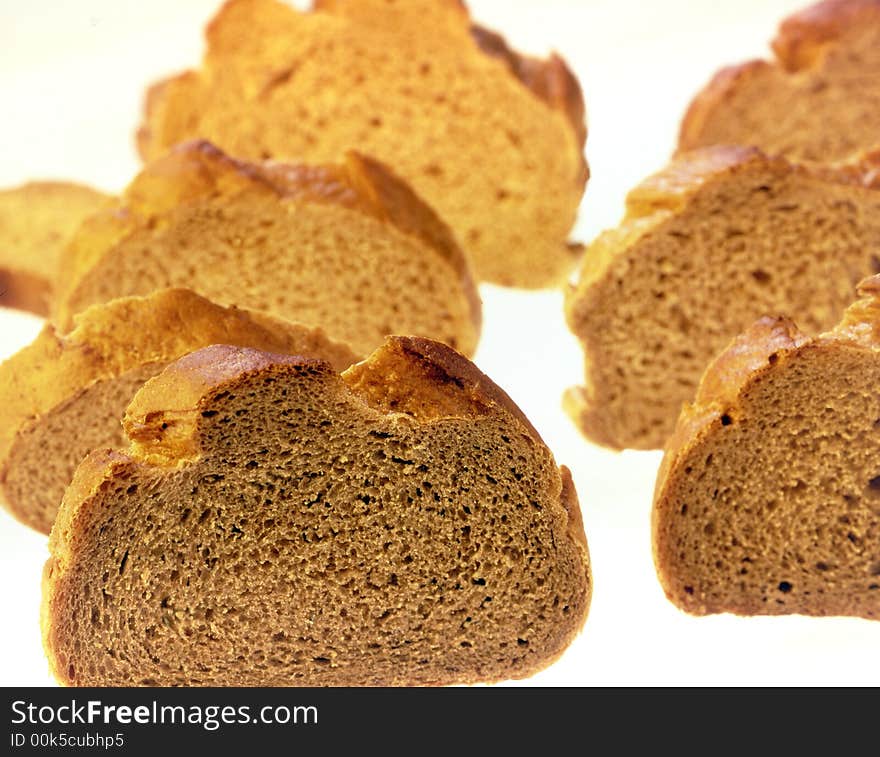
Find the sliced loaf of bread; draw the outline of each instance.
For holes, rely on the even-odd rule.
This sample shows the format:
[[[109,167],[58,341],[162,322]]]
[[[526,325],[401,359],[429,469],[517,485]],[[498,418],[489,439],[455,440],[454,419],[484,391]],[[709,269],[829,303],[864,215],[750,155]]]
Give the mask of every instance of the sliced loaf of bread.
[[[772,45],[776,57],[774,61],[755,60],[721,70],[691,104],[680,129],[679,146],[681,151],[714,144],[755,145],[768,152],[800,161],[831,162],[846,161],[865,151],[880,148],[880,0],[824,0],[784,20]]]
[[[880,312],[880,275],[861,285],[862,300],[851,306],[836,329],[817,337],[806,337],[789,319],[764,317],[731,343],[708,368],[694,403],[686,407],[668,444],[657,482],[653,513],[653,550],[660,581],[669,599],[685,612],[700,615],[726,612],[741,615],[841,615],[880,620]]]
[[[578,283],[569,290],[566,302],[568,322],[585,349],[585,385],[569,391],[565,401],[570,414],[593,441],[615,448],[660,449],[673,429],[682,404],[691,400],[705,366],[734,336],[767,312],[787,314],[812,334],[833,327],[854,297],[859,280],[880,270],[880,190],[864,185],[876,179],[879,153],[844,168],[816,167],[810,170],[766,155],[754,148],[713,147],[681,155],[664,170],[646,180],[628,195],[626,217],[618,228],[602,233],[590,246]]]
[[[94,213],[110,200],[109,196],[91,188],[70,182],[50,181],[38,181],[0,191],[0,306],[30,311],[41,316],[48,316],[60,258],[62,251],[84,218]]]
[[[51,557],[44,572],[43,633],[51,668],[62,683],[73,685],[298,686],[434,685],[488,682],[528,676],[553,662],[580,631],[592,596],[589,558],[576,494],[568,470],[559,466],[532,426],[507,396],[467,360],[439,342],[393,337],[367,360],[340,375],[325,362],[224,346],[209,347],[180,359],[143,387],[128,409],[124,424],[132,443],[128,451],[95,451],[79,466],[50,537]]]
[[[121,422],[124,410],[140,386],[174,360],[194,350],[218,343],[319,357],[341,370],[357,360],[352,350],[328,339],[321,331],[258,313],[219,306],[187,290],[169,288],[144,297],[122,298],[91,307],[76,318],[76,327],[70,334],[61,334],[49,323],[34,342],[0,365],[0,498],[8,510],[22,522],[48,535],[65,490],[78,463],[94,448],[125,444]]]
[[[66,252],[60,267],[65,284],[59,292],[54,315],[62,330],[70,327],[73,315],[91,305],[127,295],[143,295],[165,287],[187,287],[223,305],[239,305],[323,328],[331,338],[348,344],[364,357],[390,334],[400,333],[429,336],[469,354],[476,348],[481,321],[481,304],[466,260],[448,228],[406,185],[375,161],[351,152],[341,165],[305,166],[270,163],[252,164],[235,161],[204,141],[182,144],[144,169],[127,188],[120,203],[86,220]]]
[[[584,105],[578,81],[558,55],[542,61],[514,53],[500,36],[473,24],[461,0],[322,0],[312,12],[301,12],[278,0],[229,0],[207,27],[207,47],[202,67],[157,84],[149,91],[139,142],[143,157],[154,160],[179,141],[204,137],[237,157],[259,160],[267,158],[335,162],[350,148],[382,160],[404,179],[448,222],[472,259],[479,278],[506,285],[537,287],[560,284],[573,265],[579,248],[567,243],[589,173],[582,153],[586,134]]]

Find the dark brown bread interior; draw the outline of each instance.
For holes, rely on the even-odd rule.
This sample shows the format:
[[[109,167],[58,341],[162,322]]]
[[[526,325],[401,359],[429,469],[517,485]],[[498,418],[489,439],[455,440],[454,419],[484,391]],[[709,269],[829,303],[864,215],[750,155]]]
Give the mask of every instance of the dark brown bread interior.
[[[654,556],[661,583],[670,600],[688,613],[844,615],[880,619],[880,393],[880,277],[874,277],[861,289],[866,298],[851,307],[841,325],[824,336],[809,338],[785,318],[764,318],[730,344],[707,371],[694,404],[684,410],[666,452],[657,483],[653,513]]]
[[[321,331],[255,312],[218,306],[186,289],[165,289],[146,297],[123,298],[92,307],[77,317],[75,330],[63,335],[48,323],[33,343],[0,364],[0,502],[20,521],[48,535],[65,490],[77,465],[92,449],[126,445],[121,420],[126,407],[142,384],[170,362],[194,350],[217,343],[238,345],[284,353],[319,357],[341,370],[356,362],[357,356],[346,346],[332,342]]]
[[[765,313],[783,313],[795,319],[804,330],[814,334],[833,327],[854,297],[858,281],[880,270],[880,190],[864,186],[875,180],[874,155],[846,167],[805,169],[752,148],[714,147],[680,155],[662,171],[644,181],[627,197],[627,214],[618,228],[603,233],[590,245],[578,283],[569,291],[566,301],[568,323],[585,348],[585,386],[569,391],[565,403],[577,423],[593,441],[615,448],[660,449],[672,431],[682,404],[691,400],[707,363],[738,333]]]
[[[504,393],[454,351],[425,339],[392,338],[367,361],[339,376],[324,362],[223,347],[207,348],[176,362],[140,390],[124,421],[133,445],[128,453],[97,451],[83,462],[67,492],[49,543],[52,555],[44,575],[43,631],[51,666],[61,682],[74,685],[433,685],[489,681],[528,676],[557,658],[580,629],[589,607],[591,584],[586,543],[572,481]]]

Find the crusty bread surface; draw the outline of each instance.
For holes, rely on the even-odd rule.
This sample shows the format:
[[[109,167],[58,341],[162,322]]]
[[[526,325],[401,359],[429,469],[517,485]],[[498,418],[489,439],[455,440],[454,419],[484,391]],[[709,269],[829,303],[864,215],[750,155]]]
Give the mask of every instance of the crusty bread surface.
[[[382,0],[342,0],[320,3],[312,12],[301,12],[277,0],[229,0],[207,27],[203,66],[156,84],[148,92],[138,144],[145,159],[155,159],[176,143],[193,138],[207,138],[239,158],[334,162],[352,148],[385,162],[414,188],[452,228],[471,258],[479,279],[506,285],[541,287],[559,285],[573,266],[581,247],[567,243],[588,175],[583,149],[586,136],[584,101],[577,80],[558,54],[543,61],[514,53],[500,36],[472,23],[463,4],[455,0],[409,0],[405,3]]]
[[[79,466],[50,537],[51,557],[45,569],[42,622],[47,655],[57,679],[69,685],[303,686],[434,685],[496,681],[527,676],[556,660],[580,629],[588,612],[591,584],[587,547],[572,481],[510,399],[467,360],[439,342],[398,336],[341,375],[323,362],[220,345],[195,352],[170,365],[137,394],[124,417],[129,451],[95,451]]]
[[[77,465],[92,449],[125,444],[121,421],[126,407],[140,386],[170,362],[194,350],[218,343],[319,357],[341,370],[358,360],[348,347],[332,342],[321,331],[256,312],[219,306],[185,289],[167,289],[142,297],[122,298],[90,308],[76,318],[76,328],[69,334],[60,333],[48,323],[33,343],[0,364],[0,499],[8,510],[22,522],[48,535],[65,490]]]
[[[240,162],[229,157],[208,142],[198,141],[182,144],[145,168],[130,184],[119,203],[86,220],[68,248],[60,265],[65,285],[59,292],[53,316],[63,330],[70,327],[74,314],[93,304],[128,295],[143,295],[164,287],[188,287],[218,303],[273,313],[287,319],[318,326],[363,357],[393,333],[424,335],[447,343],[466,354],[474,353],[481,324],[481,303],[466,259],[447,226],[401,181],[375,160],[350,152],[342,164],[322,166]]]
[[[666,451],[657,482],[652,519],[654,556],[660,581],[669,599],[684,611],[697,615],[726,612],[741,615],[803,614],[856,616],[876,620],[880,615],[880,393],[880,276],[874,276],[861,286],[863,298],[850,307],[835,330],[809,338],[784,317],[764,317],[731,343],[707,369],[694,403],[684,409]]]
[[[772,61],[756,60],[722,69],[691,104],[682,123],[678,146],[682,151],[713,144],[755,145],[770,153],[800,161],[829,162],[846,161],[863,152],[880,148],[880,0],[824,0],[791,16],[782,23],[772,46],[776,58]]]
[[[612,448],[660,449],[673,429],[682,404],[691,400],[706,365],[730,340],[761,315],[779,313],[793,317],[805,331],[815,334],[834,326],[853,297],[859,280],[880,270],[880,190],[876,189],[877,153],[845,166],[802,167],[752,148],[716,146],[683,154],[628,194],[626,216],[618,228],[602,233],[590,246],[577,284],[570,288],[566,300],[567,321],[585,349],[585,385],[569,390],[564,404],[589,439]]]

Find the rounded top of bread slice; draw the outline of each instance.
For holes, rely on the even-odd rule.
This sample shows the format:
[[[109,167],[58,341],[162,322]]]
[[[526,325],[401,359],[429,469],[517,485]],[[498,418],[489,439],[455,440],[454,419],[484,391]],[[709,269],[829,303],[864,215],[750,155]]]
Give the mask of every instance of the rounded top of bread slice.
[[[97,210],[110,200],[109,196],[95,189],[72,182],[58,181],[32,181],[19,186],[0,190],[0,306],[27,310],[43,317],[48,314],[60,256],[64,247],[82,220]]]
[[[481,323],[481,305],[467,261],[448,228],[426,204],[379,162],[350,151],[342,164],[316,165],[242,162],[229,157],[208,142],[196,141],[176,146],[170,153],[145,167],[124,192],[120,202],[87,219],[69,246],[61,265],[65,287],[59,292],[54,315],[61,328],[69,328],[74,314],[89,305],[124,295],[147,294],[155,288],[186,286],[222,304],[235,304],[318,326],[364,356],[391,332],[423,334],[446,342],[469,354],[475,349]]]
[[[567,408],[590,438],[610,447],[661,448],[673,428],[682,403],[690,400],[707,363],[737,334],[765,312],[787,313],[813,334],[832,327],[852,300],[857,282],[880,267],[880,192],[876,191],[878,153],[867,154],[851,164],[801,166],[751,147],[715,146],[680,154],[661,171],[645,180],[628,194],[625,217],[617,228],[603,232],[591,244],[577,282],[566,295],[566,314],[571,329],[584,345],[586,384],[567,393]]]
[[[583,99],[577,80],[557,54],[543,61],[516,54],[499,35],[473,24],[463,3],[447,0],[410,0],[405,3],[365,0],[322,2],[311,12],[302,12],[276,0],[229,0],[207,27],[203,66],[161,82],[150,89],[138,142],[143,156],[152,160],[181,140],[206,137],[235,156],[332,162],[352,148],[385,162],[417,191],[453,229],[472,259],[479,279],[507,285],[539,287],[559,284],[575,262],[577,248],[567,243],[588,174],[582,151],[586,134]]]
[[[559,657],[586,618],[591,588],[587,548],[572,480],[505,394],[459,354],[436,342],[394,337],[368,359],[340,375],[323,361],[222,346],[209,347],[182,358],[144,386],[130,405],[124,424],[132,443],[128,451],[97,451],[82,462],[67,493],[50,539],[51,555],[44,576],[43,631],[50,663],[60,682],[77,685],[434,685],[488,681],[530,675]]]
[[[94,447],[113,445],[122,438],[121,418],[126,407],[140,385],[172,361],[196,349],[216,344],[240,345],[281,353],[317,356],[341,370],[358,360],[348,347],[330,340],[321,330],[252,311],[218,305],[186,289],[166,289],[141,297],[126,297],[91,307],[75,317],[75,328],[65,335],[48,323],[33,343],[0,364],[0,488],[3,503],[17,519],[48,534],[65,488],[78,462]]]
[[[660,580],[670,600],[689,613],[847,615],[877,619],[880,615],[880,563],[874,546],[880,523],[880,394],[880,276],[874,276],[860,285],[861,299],[851,306],[835,329],[818,336],[806,336],[787,317],[763,317],[730,343],[707,368],[694,402],[683,409],[673,436],[669,440],[657,481],[653,514],[654,554]]]
[[[876,125],[880,122],[880,2],[876,0],[824,0],[785,19],[772,45],[775,61],[755,60],[721,70],[691,104],[680,129],[679,149],[683,151],[712,144],[755,145],[768,152],[801,161],[832,162],[851,160],[860,153],[880,148]]]

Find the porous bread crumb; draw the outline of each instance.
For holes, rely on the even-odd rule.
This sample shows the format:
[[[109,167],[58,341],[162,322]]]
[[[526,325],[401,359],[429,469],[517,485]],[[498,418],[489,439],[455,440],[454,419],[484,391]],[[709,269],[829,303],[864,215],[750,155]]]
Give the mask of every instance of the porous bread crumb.
[[[83,219],[108,202],[110,197],[92,188],[70,182],[52,181],[33,181],[17,187],[0,190],[0,307],[4,307],[27,310],[41,316],[48,314],[58,271],[58,261],[64,247]]]
[[[788,319],[764,317],[731,344],[706,371],[696,402],[684,409],[666,451],[658,479],[652,518],[655,564],[667,597],[681,609],[696,615],[726,612],[741,615],[844,615],[875,619],[880,617],[880,400],[877,390],[880,379],[880,276],[862,290],[866,298],[849,309],[841,325],[820,337],[806,337]]]
[[[604,232],[590,245],[578,283],[567,292],[566,311],[569,326],[582,343],[585,355],[585,385],[569,391],[565,405],[589,439],[612,448],[660,449],[671,432],[682,404],[691,400],[705,366],[733,337],[761,315],[779,313],[795,318],[802,328],[814,334],[832,327],[852,300],[859,280],[880,270],[880,190],[871,187],[876,155],[849,165],[802,168],[780,158],[771,158],[754,148],[712,147],[680,155],[659,173],[647,179],[627,197],[627,214],[619,228]]]
[[[127,188],[120,203],[89,219],[74,238],[61,264],[66,286],[58,294],[54,316],[62,329],[70,327],[72,316],[89,305],[128,295],[144,295],[164,287],[187,287],[220,304],[246,307],[319,327],[363,357],[393,333],[424,335],[443,341],[467,355],[475,350],[481,325],[481,305],[469,265],[446,225],[412,191],[381,164],[352,152],[342,164],[325,166],[243,162],[232,159],[205,141],[184,143],[145,168]]]
[[[576,261],[579,247],[567,244],[588,175],[583,149],[586,136],[584,101],[576,78],[557,54],[543,61],[517,54],[497,35],[473,24],[462,2],[443,0],[321,2],[312,12],[301,12],[276,0],[229,0],[207,27],[203,66],[154,85],[149,92],[138,143],[145,159],[154,159],[175,143],[194,138],[207,138],[235,156],[256,160],[267,158],[333,162],[352,147],[385,162],[417,191],[452,228],[473,262],[478,278],[500,284],[533,287],[560,285]]]
[[[48,323],[36,340],[0,365],[0,501],[20,521],[48,535],[66,487],[77,465],[92,449],[126,444],[121,422],[125,409],[140,386],[173,360],[201,347],[222,343],[320,357],[341,370],[358,360],[347,346],[333,342],[318,330],[255,312],[219,306],[185,289],[166,289],[144,297],[122,298],[91,307],[76,319],[76,328],[65,336]]]
[[[98,450],[83,462],[67,492],[49,543],[52,555],[44,573],[43,633],[51,667],[60,681],[68,685],[297,686],[439,685],[485,682],[529,676],[557,659],[581,628],[592,596],[589,559],[572,480],[501,390],[451,349],[429,340],[394,338],[364,363],[339,376],[324,362],[217,346],[190,354],[147,383],[129,407],[125,424],[133,443],[128,454]],[[390,365],[409,390],[405,408],[378,390]]]

